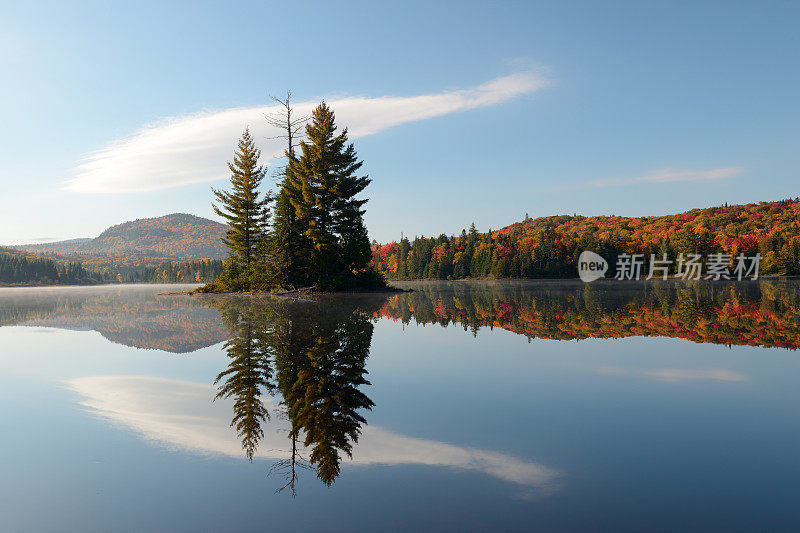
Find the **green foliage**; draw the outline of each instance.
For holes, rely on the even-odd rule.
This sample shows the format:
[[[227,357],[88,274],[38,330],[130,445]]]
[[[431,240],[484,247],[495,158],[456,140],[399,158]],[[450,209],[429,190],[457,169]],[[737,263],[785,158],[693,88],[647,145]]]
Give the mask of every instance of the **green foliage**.
[[[271,200],[269,191],[262,199],[259,187],[267,170],[258,164],[260,152],[250,134],[246,129],[240,140],[232,163],[227,163],[231,173],[231,192],[212,189],[219,204],[213,206],[216,213],[228,221],[229,227],[222,241],[230,250],[232,267],[226,271],[228,275],[236,274],[236,286],[242,286],[248,289],[252,286],[251,276],[254,272],[254,267],[267,237],[269,216],[268,204]]]
[[[269,273],[269,278],[275,288],[280,289],[289,289],[310,285],[310,244],[305,233],[306,228],[305,221],[298,219],[291,201],[292,190],[289,179],[284,179],[281,189],[276,200],[274,220],[267,250],[267,269]],[[290,174],[288,167],[285,173]]]
[[[273,224],[268,225],[270,195],[259,201],[257,188],[264,174],[263,168],[256,166],[259,154],[247,130],[240,141],[235,162],[231,164],[233,193],[213,192],[227,211],[215,207],[218,213],[230,221],[231,229],[223,240],[232,253],[219,278],[205,287],[204,291],[276,291],[310,286],[318,290],[354,290],[360,288],[375,290],[386,286],[382,275],[368,269],[372,254],[367,231],[363,220],[365,199],[358,197],[371,181],[368,177],[356,175],[363,163],[359,161],[353,144],[348,142],[347,129],[338,134],[334,113],[324,102],[315,109],[306,128],[307,141],[300,142],[300,155],[295,155],[292,143],[293,123],[288,98],[284,104],[289,113],[286,120],[275,122],[284,125],[289,124],[289,147],[286,152],[288,162],[275,203]]]
[[[348,144],[347,129],[338,134],[333,111],[323,102],[314,111],[306,130],[307,140],[300,144],[301,152],[299,156],[289,153],[289,166],[284,187],[307,241],[303,243],[305,255],[311,258],[307,277],[319,288],[332,288],[366,267],[371,257],[370,246],[363,220],[363,206],[368,200],[356,198],[370,182],[369,178],[355,175],[363,163],[358,160],[353,144]]]

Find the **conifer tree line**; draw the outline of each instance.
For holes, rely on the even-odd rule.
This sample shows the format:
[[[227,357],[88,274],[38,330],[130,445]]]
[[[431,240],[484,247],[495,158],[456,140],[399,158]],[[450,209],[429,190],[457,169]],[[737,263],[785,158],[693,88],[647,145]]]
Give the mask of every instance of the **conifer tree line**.
[[[308,287],[323,290],[359,288],[378,288],[384,286],[383,278],[370,268],[371,248],[363,218],[366,199],[359,197],[372,180],[358,174],[363,162],[359,160],[346,128],[339,132],[333,111],[324,101],[315,108],[304,127],[305,139],[296,144],[304,119],[294,116],[289,92],[285,100],[277,100],[281,113],[268,117],[269,124],[279,128],[287,144],[285,155],[288,165],[281,171],[277,195],[262,186],[268,170],[259,163],[261,153],[247,128],[238,143],[233,161],[229,162],[231,190],[212,190],[216,201],[215,212],[226,220],[230,227],[223,240],[231,252],[219,278],[205,287],[206,291],[273,291]]]
[[[223,269],[223,261],[218,259],[206,259],[175,262],[165,262],[157,266],[145,267],[138,271],[122,275],[122,282],[145,283],[194,283],[211,281],[219,277]]]
[[[40,257],[29,257],[23,253],[12,250],[0,249],[0,284],[14,285],[21,284],[88,284],[100,281],[88,272],[78,262],[68,262],[62,265],[48,258]]]

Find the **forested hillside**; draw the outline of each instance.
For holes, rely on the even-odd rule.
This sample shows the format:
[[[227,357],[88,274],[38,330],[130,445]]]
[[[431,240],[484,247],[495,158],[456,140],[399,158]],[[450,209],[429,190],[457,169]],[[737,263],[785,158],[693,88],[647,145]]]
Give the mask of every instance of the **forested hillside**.
[[[6,248],[0,248],[0,285],[20,285],[39,284],[43,285],[58,284],[86,284],[98,281],[95,277],[91,276],[79,263],[69,262],[62,264],[51,259]]]
[[[222,259],[227,253],[221,239],[228,226],[206,219],[186,214],[172,214],[161,217],[137,220],[110,227],[95,239],[76,239],[51,243],[17,246],[15,251],[8,247],[4,261],[0,283],[16,284],[88,283],[92,280],[102,282],[204,282],[216,278],[222,270]]]
[[[219,275],[218,265],[205,264],[188,267],[186,263],[207,260],[220,260],[228,255],[221,239],[228,227],[215,221],[187,214],[172,214],[156,218],[135,220],[110,227],[95,239],[76,239],[51,243],[17,246],[18,249],[46,256],[57,263],[77,262],[98,278],[110,281],[147,281],[160,282],[166,279],[175,282],[206,281]]]
[[[170,214],[162,217],[136,220],[110,227],[95,239],[76,239],[61,242],[21,246],[17,248],[29,251],[67,256],[106,256],[111,261],[123,262],[125,257],[134,259],[134,263],[142,263],[147,258],[155,258],[159,262],[166,259],[182,260],[191,259],[223,259],[228,252],[220,240],[228,226],[211,220],[187,214]]]
[[[390,279],[452,279],[498,277],[530,278],[549,277],[577,277],[576,261],[581,251],[590,250],[600,254],[611,263],[612,273],[617,256],[623,253],[661,256],[665,253],[673,261],[679,253],[697,253],[705,257],[711,253],[762,255],[761,274],[800,275],[800,199],[789,200],[698,209],[675,215],[644,217],[594,216],[553,216],[526,220],[495,231],[480,233],[473,227],[457,236],[423,237],[380,245],[373,245],[373,264]]]

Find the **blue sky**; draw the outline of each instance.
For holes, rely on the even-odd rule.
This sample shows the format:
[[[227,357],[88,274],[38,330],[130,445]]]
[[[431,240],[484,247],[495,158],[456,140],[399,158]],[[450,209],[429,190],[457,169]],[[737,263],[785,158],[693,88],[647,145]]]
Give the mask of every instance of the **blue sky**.
[[[0,3],[0,122],[0,185],[4,199],[0,219],[0,244],[95,236],[107,226],[127,220],[183,211],[212,218],[209,187],[225,185],[224,165],[245,125],[255,130],[269,155],[268,131],[259,117],[270,96],[291,89],[301,106],[326,98],[355,134],[355,145],[373,182],[367,190],[369,236],[385,242],[401,235],[456,233],[473,221],[482,230],[501,227],[525,217],[567,213],[634,215],[674,213],[696,207],[798,196],[800,60],[800,4],[789,2],[694,2],[404,3],[238,3],[234,6],[196,1],[184,3]]]

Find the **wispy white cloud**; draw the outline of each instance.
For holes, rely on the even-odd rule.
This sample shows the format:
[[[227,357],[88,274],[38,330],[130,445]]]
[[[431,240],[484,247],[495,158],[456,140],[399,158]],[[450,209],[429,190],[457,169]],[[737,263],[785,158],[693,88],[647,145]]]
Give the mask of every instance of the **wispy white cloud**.
[[[130,376],[118,375],[81,377],[67,381],[65,385],[81,396],[80,403],[96,415],[137,432],[144,438],[172,448],[200,453],[244,457],[235,432],[229,426],[232,410],[232,400],[212,401],[216,390],[210,385],[148,376]],[[353,457],[345,462],[356,465],[391,465],[414,464],[475,471],[516,484],[536,494],[545,495],[558,489],[559,472],[547,466],[508,454],[401,435],[377,426],[364,425],[362,435],[353,451]],[[289,422],[273,415],[264,428],[264,437],[255,456],[266,459],[283,459],[287,457]],[[278,406],[274,400],[267,398],[264,404],[275,415]]]
[[[699,380],[723,381],[728,382],[743,382],[749,379],[747,375],[737,372],[725,369],[686,369],[664,368],[647,369],[624,367],[602,367],[597,369],[598,373],[602,374],[625,375],[637,376],[650,378],[666,382],[673,382]]]
[[[737,167],[726,167],[706,170],[684,170],[666,169],[652,172],[643,176],[631,178],[615,178],[595,180],[591,183],[598,187],[604,187],[624,185],[638,183],[654,183],[687,182],[717,181],[727,179],[742,173],[744,169]]]
[[[227,177],[226,161],[231,159],[235,144],[245,127],[249,127],[265,155],[270,158],[279,156],[283,150],[283,140],[268,139],[277,133],[265,123],[264,114],[278,109],[272,106],[254,106],[199,113],[165,120],[143,128],[129,138],[117,141],[81,160],[75,169],[75,175],[65,183],[65,190],[86,193],[126,193],[150,191],[219,180]],[[547,80],[530,70],[500,77],[473,88],[411,97],[386,96],[382,97],[346,97],[329,101],[337,115],[338,124],[348,127],[352,139],[377,133],[393,126],[502,103],[545,87]],[[309,113],[317,102],[298,102],[295,107],[299,115]]]

